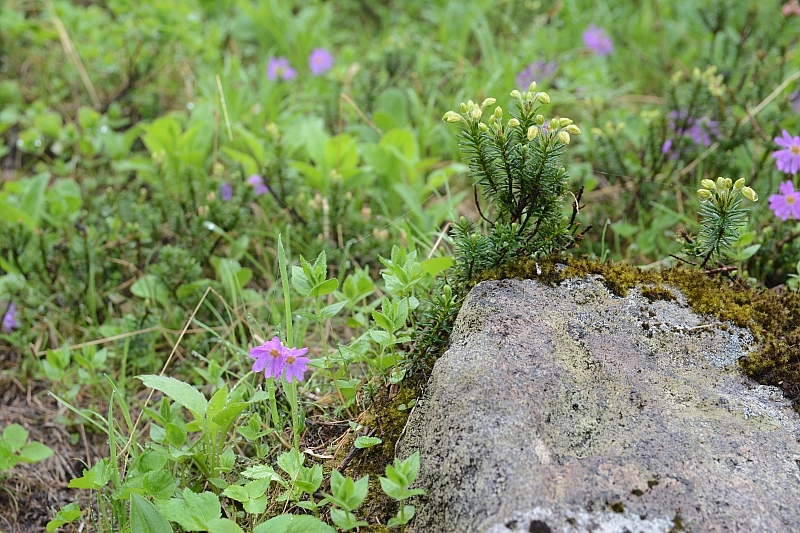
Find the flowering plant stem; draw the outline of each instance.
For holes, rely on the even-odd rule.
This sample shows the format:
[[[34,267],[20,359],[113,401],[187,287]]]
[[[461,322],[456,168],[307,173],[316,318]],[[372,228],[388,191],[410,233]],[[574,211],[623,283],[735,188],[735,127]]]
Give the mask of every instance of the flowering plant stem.
[[[284,298],[285,312],[285,344],[291,347],[293,339],[291,303],[289,292],[289,279],[287,274],[286,261],[286,257],[281,237],[279,234],[277,243],[278,253],[278,259]],[[290,403],[293,434],[293,445],[295,449],[299,448],[299,442],[301,429],[300,425],[297,392],[297,379],[290,382],[284,382],[284,390]],[[271,394],[271,400],[275,395]]]

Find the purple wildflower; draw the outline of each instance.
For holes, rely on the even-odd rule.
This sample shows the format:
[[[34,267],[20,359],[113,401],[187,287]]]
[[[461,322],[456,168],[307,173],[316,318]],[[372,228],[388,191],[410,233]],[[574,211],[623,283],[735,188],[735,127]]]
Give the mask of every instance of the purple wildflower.
[[[232,197],[232,185],[228,182],[223,182],[219,187],[219,192],[220,198],[224,201],[229,201]]]
[[[276,336],[269,341],[250,350],[250,357],[256,360],[253,365],[253,372],[258,373],[264,370],[266,378],[270,377],[279,378],[283,372],[284,365],[287,358],[287,350],[281,343],[278,337]]]
[[[309,56],[309,68],[314,76],[319,76],[330,70],[333,66],[334,60],[332,55],[327,49],[321,48],[315,48]]]
[[[559,66],[554,62],[546,61],[534,61],[521,70],[515,78],[516,86],[526,91],[532,81],[538,81],[552,77]]]
[[[583,39],[585,46],[592,50],[596,55],[603,56],[610,55],[613,51],[613,44],[610,38],[606,33],[604,29],[596,26],[592,22],[587,30],[583,32]]]
[[[311,360],[303,355],[307,353],[308,348],[293,348],[288,350],[285,362],[285,375],[287,382],[292,383],[293,377],[302,382],[304,378],[304,373],[307,369],[307,363]]]
[[[713,140],[719,136],[719,131],[718,122],[711,119],[705,116],[698,118],[688,116],[688,110],[683,109],[679,111],[671,111],[667,116],[669,120],[669,129],[673,131],[675,135],[673,139],[668,139],[663,143],[661,151],[672,159],[677,159],[681,154],[681,150],[675,146],[681,146],[676,140],[681,137],[689,137],[697,146],[710,146]]]
[[[664,154],[669,154],[672,150],[673,141],[671,139],[667,139],[663,144],[661,150],[663,155]]]
[[[687,133],[697,145],[710,146],[712,142],[711,135],[718,136],[719,134],[718,123],[706,117],[702,117],[696,121],[692,121],[688,128]]]
[[[784,173],[795,174],[800,170],[800,136],[796,136],[792,137],[786,130],[782,130],[782,137],[777,137],[773,140],[785,149],[776,151],[771,156],[777,160],[777,168]]]
[[[10,303],[3,317],[2,322],[2,330],[8,332],[18,327],[18,323],[16,319],[16,308],[14,303]]]
[[[284,57],[269,58],[267,69],[267,78],[274,81],[279,78],[283,80],[289,80],[295,78],[297,73],[291,66],[288,59]]]
[[[788,98],[789,102],[792,106],[794,113],[800,113],[800,88],[790,94]]]
[[[792,181],[784,181],[779,188],[781,194],[774,194],[769,197],[769,201],[770,207],[778,218],[785,222],[789,217],[800,218],[800,192],[795,191]]]
[[[269,190],[268,186],[264,184],[263,179],[260,175],[253,175],[248,178],[248,182],[255,190],[255,195],[260,196],[268,192]]]

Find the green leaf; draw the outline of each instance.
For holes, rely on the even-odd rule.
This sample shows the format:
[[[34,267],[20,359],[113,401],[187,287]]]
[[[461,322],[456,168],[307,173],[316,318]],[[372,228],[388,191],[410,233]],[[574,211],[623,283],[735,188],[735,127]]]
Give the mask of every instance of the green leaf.
[[[146,473],[142,479],[142,486],[148,495],[158,500],[165,500],[173,496],[177,486],[176,481],[169,469],[163,469]]]
[[[169,523],[155,506],[150,501],[135,493],[131,493],[131,533],[172,533],[172,528]]]
[[[304,271],[302,267],[294,265],[292,268],[291,284],[296,291],[303,296],[309,296],[312,289],[310,281]]]
[[[50,457],[54,454],[53,450],[44,444],[39,442],[33,442],[23,447],[20,453],[20,460],[26,463],[33,463],[41,461]]]
[[[308,296],[314,297],[323,296],[331,293],[337,289],[339,284],[338,280],[334,278],[322,282],[312,288]]]
[[[103,459],[94,465],[95,466],[88,470],[84,469],[82,477],[70,480],[68,484],[68,488],[91,489],[99,489],[103,487],[110,481],[112,473],[112,465],[108,464],[107,459]]]
[[[148,299],[159,304],[164,307],[169,306],[169,291],[158,278],[158,277],[152,274],[147,274],[138,279],[131,287],[131,292],[136,296],[144,299]]]
[[[389,520],[387,524],[389,528],[400,526],[408,523],[412,519],[415,514],[415,507],[412,505],[405,505],[403,508],[403,512],[398,511],[397,515]]]
[[[73,521],[82,516],[82,513],[77,503],[71,502],[60,509],[54,518],[47,523],[46,528],[46,533],[51,533],[60,527]]]
[[[337,303],[326,306],[321,309],[319,318],[322,320],[329,320],[335,316],[347,305],[348,301],[343,301]]]
[[[11,452],[16,452],[22,448],[27,441],[29,434],[20,424],[11,424],[4,429],[3,434],[3,441],[8,445]]]
[[[262,514],[266,509],[268,501],[266,495],[262,495],[260,496],[251,498],[247,501],[243,503],[243,507],[246,512],[252,514]]]
[[[225,489],[222,494],[227,497],[242,503],[250,500],[250,495],[244,486],[236,485],[231,485]]]
[[[253,529],[253,533],[335,533],[334,529],[318,519],[309,515],[295,515],[285,514],[273,518],[257,526]]]
[[[437,257],[425,260],[421,262],[421,271],[434,277],[451,267],[454,262],[453,257],[445,256],[447,257]]]
[[[174,498],[158,504],[159,508],[167,519],[179,523],[186,531],[206,531],[210,522],[221,517],[221,507],[218,496],[211,492],[195,493],[188,487],[183,490],[184,499]]]
[[[148,375],[141,375],[136,377],[141,380],[145,386],[158,390],[165,394],[170,398],[191,412],[197,420],[202,420],[206,414],[208,403],[203,394],[192,386],[188,384],[168,376]]]
[[[244,533],[242,529],[232,520],[225,518],[219,518],[208,521],[207,530],[210,533]]]
[[[382,439],[376,437],[364,436],[360,436],[355,439],[354,444],[355,448],[362,449],[368,448],[383,443]]]

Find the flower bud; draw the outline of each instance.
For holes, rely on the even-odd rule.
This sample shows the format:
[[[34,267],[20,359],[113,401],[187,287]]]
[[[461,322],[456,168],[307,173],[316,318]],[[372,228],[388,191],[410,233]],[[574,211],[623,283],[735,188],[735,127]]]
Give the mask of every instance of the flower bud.
[[[574,124],[570,124],[564,129],[568,132],[573,135],[580,135],[581,131],[578,126]]]
[[[530,85],[528,90],[531,92],[535,92],[537,88],[537,84],[536,81],[532,81]]]
[[[489,97],[484,100],[481,107],[486,107],[494,105],[496,103],[496,99],[494,98]]]
[[[442,119],[444,121],[452,123],[457,122],[461,119],[460,115],[456,113],[453,111],[449,111],[444,114],[444,115]]]
[[[535,120],[536,124],[540,126],[544,124],[545,120],[545,118],[543,115],[539,114],[538,113],[535,117]]]
[[[748,187],[744,187],[741,192],[744,197],[749,200],[755,202],[759,199],[757,194],[752,188]]]
[[[550,130],[554,130],[558,129],[559,125],[559,120],[554,118],[549,121],[549,128]]]
[[[488,131],[488,125],[482,122],[478,124],[479,129],[484,132]]]
[[[510,94],[511,97],[517,99],[521,99],[521,95],[520,91],[516,90],[512,90]]]
[[[729,190],[732,186],[732,182],[733,181],[728,178],[718,177],[716,183],[717,189],[721,191],[725,191]]]
[[[470,111],[470,116],[473,120],[477,120],[476,121],[480,119],[482,115],[482,111],[480,108],[476,107]]]
[[[533,141],[537,136],[539,133],[539,129],[535,126],[530,126],[527,131],[527,138],[529,141]]]
[[[703,179],[701,182],[701,186],[706,189],[712,191],[716,190],[716,185],[714,181],[709,179]]]
[[[559,127],[564,128],[569,125],[573,124],[572,120],[568,118],[559,118],[558,123]]]
[[[697,192],[698,196],[701,201],[707,200],[711,198],[712,194],[710,190],[703,188],[704,189],[699,189]]]
[[[498,106],[494,111],[493,116],[499,119],[500,118],[503,116],[503,112],[502,108]]]
[[[571,139],[570,138],[570,134],[565,130],[561,130],[558,134],[558,138],[565,144],[569,144]]]
[[[460,112],[462,113],[466,113],[469,110],[468,105],[462,102],[459,107]]]
[[[519,126],[520,125],[520,121],[516,118],[513,118],[509,120],[508,125],[509,128],[515,128]]]
[[[735,191],[740,191],[745,185],[745,178],[739,178],[734,184],[733,186]]]
[[[542,92],[537,95],[539,101],[544,104],[548,104],[550,103],[550,99],[549,95],[545,92]]]

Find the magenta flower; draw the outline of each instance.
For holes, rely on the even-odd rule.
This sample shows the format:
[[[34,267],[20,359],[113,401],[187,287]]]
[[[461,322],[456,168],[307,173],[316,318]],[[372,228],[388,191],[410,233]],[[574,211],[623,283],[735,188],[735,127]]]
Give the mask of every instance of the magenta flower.
[[[321,48],[315,48],[309,56],[309,68],[314,76],[319,76],[330,70],[333,66],[334,60],[332,55],[327,49]]]
[[[522,91],[527,91],[532,81],[540,81],[552,77],[559,66],[554,62],[547,61],[535,61],[526,66],[523,70],[519,72],[515,79],[516,84]]]
[[[283,372],[284,365],[287,358],[288,349],[284,347],[277,336],[262,345],[255,347],[250,350],[250,357],[256,360],[253,365],[253,372],[258,373],[264,370],[266,378],[270,377],[279,378]]]
[[[583,39],[585,46],[593,51],[596,55],[603,56],[610,55],[613,51],[613,44],[610,38],[606,33],[604,29],[596,26],[592,23],[587,30],[583,32]]]
[[[232,185],[228,182],[224,182],[219,186],[219,190],[220,198],[224,201],[229,201],[232,197]]]
[[[795,191],[792,181],[784,181],[779,187],[781,194],[776,194],[772,195],[768,198],[769,202],[769,206],[778,218],[785,222],[789,217],[800,218],[800,192]]]
[[[14,303],[10,303],[3,317],[2,322],[2,330],[8,332],[18,327],[18,323],[16,319],[16,308]]]
[[[782,137],[777,137],[773,140],[785,149],[776,151],[771,156],[777,160],[777,168],[784,173],[795,174],[800,170],[800,136],[792,137],[786,130],[782,130]]]
[[[311,360],[303,355],[307,353],[308,348],[293,348],[287,350],[287,356],[285,362],[285,375],[287,382],[292,383],[293,377],[302,382],[304,378],[304,373],[307,369],[307,363]]]
[[[267,69],[267,78],[274,81],[279,78],[283,80],[289,80],[295,78],[297,73],[291,66],[288,59],[284,57],[269,58]]]
[[[255,190],[255,195],[260,196],[268,192],[269,190],[268,186],[264,184],[263,179],[260,175],[253,175],[248,178],[248,182]]]

